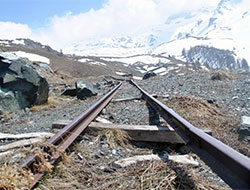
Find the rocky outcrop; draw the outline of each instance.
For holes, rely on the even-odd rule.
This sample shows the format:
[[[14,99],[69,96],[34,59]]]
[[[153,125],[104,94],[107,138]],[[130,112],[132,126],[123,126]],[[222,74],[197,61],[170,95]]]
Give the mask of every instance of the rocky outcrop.
[[[0,103],[4,110],[11,112],[28,107],[32,105],[39,105],[47,102],[48,98],[49,88],[46,79],[39,75],[31,66],[27,61],[9,53],[0,53]]]
[[[75,84],[76,86],[77,98],[80,99],[85,99],[87,97],[93,96],[97,95],[97,89],[90,83],[84,80],[78,80],[78,82],[77,80]]]
[[[227,50],[219,49],[213,47],[201,46],[196,46],[194,47],[193,47],[189,50],[187,52],[183,51],[182,54],[187,60],[187,62],[196,64],[197,63],[212,69],[227,69],[231,70],[238,69],[249,69],[248,62],[244,59],[240,60],[235,58],[235,53],[231,51]]]
[[[147,72],[143,77],[143,80],[153,77],[157,76],[156,75],[155,73],[150,71],[151,72]]]
[[[211,77],[211,80],[221,80],[219,81],[228,80],[232,80],[233,78],[228,72],[222,71],[216,71],[218,72],[214,72]]]

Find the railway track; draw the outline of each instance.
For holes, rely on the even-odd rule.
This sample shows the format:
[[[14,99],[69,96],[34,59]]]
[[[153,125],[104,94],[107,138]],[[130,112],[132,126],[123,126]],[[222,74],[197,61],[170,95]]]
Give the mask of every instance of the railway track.
[[[241,188],[250,188],[250,159],[234,150],[211,136],[206,134],[192,125],[180,116],[139,87],[135,82],[131,81],[129,82],[138,88],[142,94],[142,98],[156,110],[158,111],[161,116],[173,125],[176,131],[185,141],[197,155],[199,155],[221,178],[233,188],[237,189]],[[101,111],[110,101],[116,93],[122,84],[120,82],[115,88],[108,93],[96,103],[78,117],[70,124],[64,128],[57,134],[48,140],[47,144],[52,145],[57,147],[57,151],[53,150],[47,145],[43,148],[46,153],[46,159],[53,165],[60,157],[60,151],[65,151],[84,130],[88,125]],[[34,175],[35,181],[30,187],[32,189],[41,178],[44,174],[44,172],[40,172],[37,166],[40,158],[34,155],[25,158],[18,166],[22,168],[30,168]]]

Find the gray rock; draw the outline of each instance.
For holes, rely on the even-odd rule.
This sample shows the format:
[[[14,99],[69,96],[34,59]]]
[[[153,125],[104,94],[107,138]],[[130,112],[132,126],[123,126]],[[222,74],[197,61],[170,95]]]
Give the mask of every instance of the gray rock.
[[[50,66],[48,64],[40,63],[39,65],[43,70],[48,71],[52,73],[54,73],[54,72]]]
[[[1,54],[0,65],[0,103],[4,111],[5,110],[11,112],[15,111],[19,109],[23,109],[32,105],[39,105],[47,102],[48,99],[49,87],[46,79],[39,75],[29,64],[29,62],[23,59],[8,59],[9,55],[7,56]]]
[[[75,86],[76,84],[77,98],[80,99],[86,99],[84,98],[89,97],[97,95],[97,89],[90,83],[84,80],[78,80],[77,82],[76,80]]]
[[[1,105],[0,106],[0,116],[3,115],[3,109]]]
[[[101,84],[100,83],[97,83],[93,86],[96,87],[94,88],[101,89]]]
[[[148,72],[143,76],[143,80],[156,76],[157,75],[153,72]]]
[[[62,93],[62,95],[67,96],[73,96],[71,97],[77,96],[77,92],[76,88],[66,88]]]
[[[241,140],[246,139],[244,138],[250,139],[250,117],[246,116],[242,116],[241,119],[241,123],[239,129],[238,127],[239,139]]]

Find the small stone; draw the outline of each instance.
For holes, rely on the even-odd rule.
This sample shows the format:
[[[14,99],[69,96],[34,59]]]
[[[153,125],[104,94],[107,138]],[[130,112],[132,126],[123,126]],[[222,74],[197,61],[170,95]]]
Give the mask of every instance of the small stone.
[[[239,139],[242,140],[246,138],[249,139],[250,135],[250,117],[246,116],[242,116],[241,119],[241,123],[239,129],[238,127]]]
[[[100,155],[104,156],[105,154],[103,151],[99,150]]]
[[[83,156],[79,153],[77,155],[80,160],[83,160]]]
[[[232,100],[235,100],[240,98],[238,96],[234,96],[233,98],[232,96]]]
[[[117,153],[116,149],[113,149],[112,152],[112,154],[116,155]]]
[[[105,167],[103,171],[109,173],[114,172],[116,170],[113,168],[109,168]]]
[[[208,100],[206,101],[210,104],[214,104],[214,100]]]

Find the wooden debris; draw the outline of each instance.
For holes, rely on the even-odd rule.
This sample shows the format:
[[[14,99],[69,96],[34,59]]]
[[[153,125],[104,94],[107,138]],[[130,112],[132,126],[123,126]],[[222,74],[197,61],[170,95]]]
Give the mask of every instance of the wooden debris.
[[[39,137],[42,138],[47,138],[53,136],[53,134],[52,133],[44,132],[38,132],[36,133],[32,133],[16,134],[12,134],[0,133],[0,140],[13,140],[26,139]]]
[[[199,166],[200,165],[198,161],[194,160],[194,158],[189,155],[185,154],[187,155],[172,155],[168,156],[168,160],[170,160],[174,162],[182,164],[186,164],[195,166]]]
[[[42,142],[42,139],[40,138],[33,138],[31,139],[24,140],[20,140],[16,142],[15,142],[0,146],[0,152],[2,152],[13,149],[22,147],[27,146],[41,142]]]
[[[153,155],[141,155],[127,158],[116,161],[112,163],[112,166],[118,168],[123,168],[139,162],[145,161],[156,160],[163,160],[157,155],[151,154]],[[191,156],[187,155],[171,155],[167,157],[166,160],[170,160],[174,162],[182,164],[186,164],[195,166],[199,166],[199,162],[195,161]],[[165,158],[164,159],[165,161]]]
[[[34,144],[43,142],[43,138],[32,138],[30,139],[24,140],[20,140],[16,142],[11,143],[4,145],[0,146],[0,152],[4,152],[9,150],[23,147],[32,145]]]

